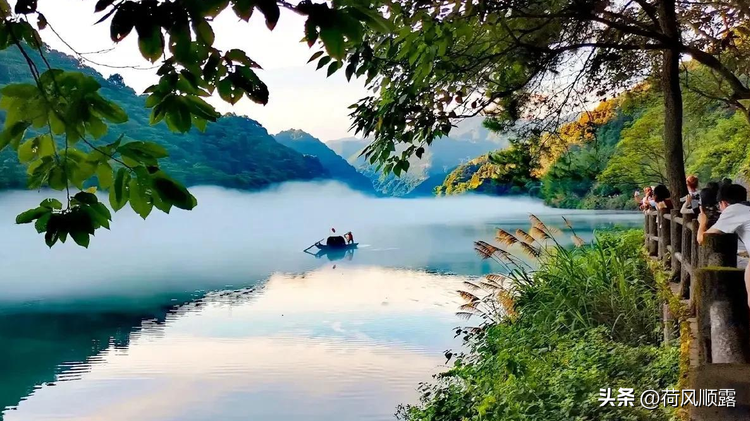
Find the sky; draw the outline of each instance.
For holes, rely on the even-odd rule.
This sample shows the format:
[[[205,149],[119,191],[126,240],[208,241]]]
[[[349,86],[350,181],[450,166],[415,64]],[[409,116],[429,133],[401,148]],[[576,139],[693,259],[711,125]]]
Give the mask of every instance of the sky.
[[[216,35],[216,47],[223,50],[239,47],[264,68],[257,73],[270,89],[270,101],[265,107],[244,98],[234,106],[225,103],[217,97],[210,100],[220,111],[245,115],[259,122],[272,134],[288,129],[301,129],[324,141],[352,136],[349,132],[350,123],[348,107],[367,94],[363,79],[347,82],[343,72],[338,72],[327,79],[325,71],[315,71],[315,63],[305,64],[315,51],[302,42],[304,18],[284,10],[280,20],[273,32],[267,29],[261,13],[255,13],[249,23],[240,20],[228,9],[212,24]],[[106,76],[115,73],[121,74],[127,84],[139,93],[158,80],[152,64],[142,58],[138,50],[135,31],[120,44],[112,43],[109,34],[109,21],[94,26],[101,14],[94,14],[95,0],[39,0],[39,9],[46,17],[51,27],[77,52],[83,53],[114,49],[104,53],[85,55],[90,60],[110,66],[139,66],[140,70],[130,68],[118,69],[86,63]],[[40,32],[44,41],[55,49],[72,55],[71,51],[49,28]]]

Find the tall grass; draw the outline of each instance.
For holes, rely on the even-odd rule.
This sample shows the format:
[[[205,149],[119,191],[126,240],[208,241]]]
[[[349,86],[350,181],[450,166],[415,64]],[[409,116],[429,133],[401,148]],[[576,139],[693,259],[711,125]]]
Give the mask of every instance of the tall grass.
[[[597,233],[594,243],[570,250],[558,245],[539,259],[539,268],[531,276],[515,277],[516,312],[521,313],[526,322],[536,325],[544,325],[556,330],[571,331],[604,327],[615,340],[632,344],[658,343],[659,304],[656,297],[655,282],[634,244],[640,245],[642,236],[638,230],[617,235],[610,233]]]
[[[640,407],[600,407],[597,397],[600,388],[634,388],[638,392],[675,387],[678,375],[678,348],[658,345],[659,314],[654,281],[640,253],[642,235],[641,231],[599,232],[591,244],[584,244],[572,228],[574,247],[564,245],[555,237],[560,232],[531,216],[532,229],[512,234],[499,229],[496,246],[479,240],[474,246],[482,258],[493,259],[502,266],[503,273],[488,276],[485,280],[467,283],[461,295],[466,301],[459,313],[466,317],[479,317],[484,321],[478,328],[462,329],[469,352],[460,354],[451,370],[437,375],[434,383],[420,385],[421,399],[418,405],[398,407],[397,418],[408,421],[477,421],[574,420],[578,421],[669,420],[675,415],[670,409],[660,408],[650,411]],[[520,258],[516,252],[526,253],[527,259]]]
[[[568,221],[564,220],[572,234],[574,247],[564,245],[558,238],[560,231],[545,224],[532,214],[531,221],[532,225],[528,232],[518,229],[514,235],[499,229],[497,239],[499,246],[479,241],[474,246],[482,258],[495,260],[503,267],[505,274],[489,275],[487,281],[466,285],[475,292],[460,292],[466,301],[459,314],[467,317],[473,314],[483,317],[487,323],[497,323],[505,316],[518,317],[520,322],[546,326],[552,331],[568,332],[583,329],[604,328],[614,339],[629,343],[657,343],[659,336],[657,331],[659,308],[655,292],[655,282],[644,261],[640,256],[641,232],[637,230],[618,232],[597,232],[590,245],[583,242]],[[513,251],[519,251],[531,258],[531,262],[516,256]],[[508,305],[508,295],[513,297],[512,305]],[[477,295],[475,291],[483,291],[484,295]]]

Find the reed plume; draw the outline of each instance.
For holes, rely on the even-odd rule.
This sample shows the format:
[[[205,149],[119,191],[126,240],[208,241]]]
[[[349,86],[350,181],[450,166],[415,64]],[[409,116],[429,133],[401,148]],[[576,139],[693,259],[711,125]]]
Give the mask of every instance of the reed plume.
[[[551,237],[547,232],[540,228],[536,226],[534,226],[529,230],[529,234],[534,238],[538,240],[546,240],[551,238]]]
[[[456,312],[455,315],[461,319],[464,320],[468,320],[475,314],[471,312],[460,311],[462,312]]]
[[[529,256],[534,258],[538,258],[540,255],[540,250],[535,247],[529,244],[525,243],[521,242],[523,243],[520,243],[522,251]]]
[[[515,310],[515,303],[513,297],[509,291],[505,290],[501,290],[496,295],[498,303],[501,305],[506,316],[510,318],[514,318],[517,316],[517,312]]]
[[[518,239],[511,234],[506,231],[502,229],[498,229],[497,232],[496,237],[495,237],[498,242],[507,246],[510,246],[518,242]]]
[[[479,297],[473,294],[466,291],[458,290],[457,293],[465,300],[470,302],[479,301]]]
[[[533,226],[543,231],[550,236],[561,233],[559,229],[553,226],[548,226],[539,218],[533,214],[528,215],[532,225]]]
[[[492,282],[480,282],[480,284],[479,284],[483,290],[490,291],[495,291],[503,288],[502,287],[502,286]]]
[[[471,303],[466,303],[460,306],[459,309],[463,311],[472,312],[476,311],[477,309],[477,302],[469,302]]]
[[[516,230],[516,237],[520,239],[522,244],[526,243],[524,244],[530,245],[534,243],[535,241],[534,237],[533,237],[523,230],[519,228],[519,229]]]
[[[488,274],[490,275],[486,275],[486,277],[487,281],[495,283],[499,285],[500,285],[508,279],[505,275],[497,274]]]
[[[463,283],[469,290],[476,291],[482,289],[482,287],[481,286],[474,283],[468,281],[464,281]]]
[[[474,249],[481,258],[486,260],[492,257],[496,253],[501,250],[499,248],[484,241],[475,241],[474,245]]]

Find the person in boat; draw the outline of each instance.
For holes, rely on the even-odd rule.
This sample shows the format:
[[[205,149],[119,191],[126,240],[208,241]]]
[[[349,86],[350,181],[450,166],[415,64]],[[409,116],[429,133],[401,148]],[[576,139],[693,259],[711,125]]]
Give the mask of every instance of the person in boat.
[[[331,228],[331,231],[333,235],[329,236],[326,241],[326,245],[330,247],[344,247],[346,244],[346,240],[343,236],[336,235],[335,236],[336,232],[335,228]]]
[[[347,244],[352,244],[354,243],[353,236],[352,232],[348,232],[344,235],[345,241],[346,239]]]

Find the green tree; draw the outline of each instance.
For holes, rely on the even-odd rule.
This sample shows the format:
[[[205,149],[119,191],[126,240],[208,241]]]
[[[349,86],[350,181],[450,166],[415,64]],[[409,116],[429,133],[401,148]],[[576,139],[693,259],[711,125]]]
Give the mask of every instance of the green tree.
[[[668,160],[667,171],[674,197],[685,193],[682,141],[682,102],[678,67],[681,55],[689,54],[724,82],[730,95],[739,100],[750,98],[750,91],[744,81],[745,69],[722,60],[725,48],[720,48],[727,32],[746,25],[747,11],[739,2],[711,3],[710,7],[695,2],[642,0],[627,2],[586,1],[500,0],[443,3],[438,1],[404,0],[391,3],[387,8],[398,24],[397,37],[376,37],[374,55],[379,63],[379,77],[373,81],[374,94],[360,101],[354,112],[354,127],[376,139],[366,152],[372,161],[380,161],[386,170],[403,170],[409,154],[418,154],[437,137],[447,135],[456,119],[483,114],[502,122],[524,121],[514,128],[541,131],[555,127],[573,108],[585,106],[595,95],[602,98],[634,85],[660,65],[665,118],[663,138]],[[394,154],[396,144],[406,144],[406,153]]]

